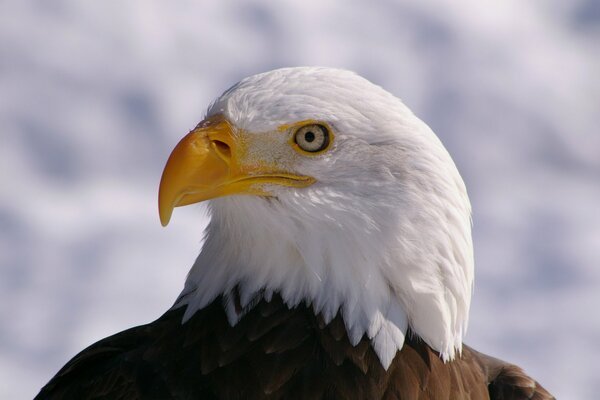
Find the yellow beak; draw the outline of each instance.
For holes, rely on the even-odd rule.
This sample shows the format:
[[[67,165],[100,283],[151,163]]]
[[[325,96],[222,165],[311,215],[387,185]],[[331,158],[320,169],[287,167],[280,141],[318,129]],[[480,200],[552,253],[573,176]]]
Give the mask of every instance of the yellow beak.
[[[240,139],[243,132],[236,136],[230,123],[223,116],[215,116],[204,121],[178,143],[170,155],[162,175],[159,191],[159,213],[162,226],[169,224],[173,208],[191,204],[218,197],[237,194],[268,196],[272,195],[263,188],[265,184],[273,184],[299,188],[309,186],[315,182],[314,177],[302,176],[277,171],[262,165],[244,165],[244,146]]]

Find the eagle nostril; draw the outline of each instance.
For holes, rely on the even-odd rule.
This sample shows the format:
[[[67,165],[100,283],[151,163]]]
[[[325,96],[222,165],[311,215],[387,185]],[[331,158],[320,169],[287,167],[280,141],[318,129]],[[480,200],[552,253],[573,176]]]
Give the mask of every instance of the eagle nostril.
[[[212,140],[211,142],[213,146],[213,147],[217,153],[222,159],[228,163],[230,163],[229,162],[231,158],[231,149],[229,145],[224,142],[217,140]]]

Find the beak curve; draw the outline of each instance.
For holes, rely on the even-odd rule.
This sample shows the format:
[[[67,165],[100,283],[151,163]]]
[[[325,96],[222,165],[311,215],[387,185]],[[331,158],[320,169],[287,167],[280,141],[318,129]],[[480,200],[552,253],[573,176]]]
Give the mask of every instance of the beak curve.
[[[294,187],[307,187],[317,180],[308,176],[302,176],[286,173],[273,172],[260,165],[242,167],[245,144],[242,139],[243,132],[236,132],[229,122],[220,114],[203,121],[177,144],[169,157],[164,169],[160,183],[158,205],[161,224],[165,226],[169,223],[174,207],[187,205],[218,197],[237,194],[271,196],[263,187],[266,183]]]

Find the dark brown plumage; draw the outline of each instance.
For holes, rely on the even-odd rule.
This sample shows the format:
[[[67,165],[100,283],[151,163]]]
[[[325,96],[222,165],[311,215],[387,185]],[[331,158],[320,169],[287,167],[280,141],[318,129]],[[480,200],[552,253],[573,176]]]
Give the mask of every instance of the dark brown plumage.
[[[127,330],[102,340],[84,350],[67,363],[42,390],[36,399],[408,399],[552,399],[551,395],[518,367],[479,353],[465,345],[461,358],[444,364],[436,352],[418,338],[409,337],[387,371],[383,369],[367,337],[354,347],[349,343],[342,319],[339,314],[328,326],[305,305],[290,310],[277,295],[271,302],[262,301],[244,315],[234,328],[228,324],[220,297],[204,309],[197,312],[189,321],[182,325],[183,308],[171,310],[152,323]]]

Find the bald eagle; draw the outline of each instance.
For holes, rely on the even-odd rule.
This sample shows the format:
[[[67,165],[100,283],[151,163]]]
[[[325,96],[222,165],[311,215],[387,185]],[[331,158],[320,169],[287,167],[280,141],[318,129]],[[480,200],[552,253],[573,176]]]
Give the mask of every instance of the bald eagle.
[[[223,93],[209,108],[204,120],[177,144],[166,164],[159,188],[159,212],[162,225],[167,225],[175,207],[206,201],[211,216],[202,248],[174,305],[156,321],[118,333],[89,346],[65,365],[40,392],[39,399],[549,399],[553,397],[519,367],[485,355],[463,344],[468,322],[474,272],[470,204],[464,184],[449,154],[431,129],[390,93],[349,71],[325,68],[304,67],[280,69],[246,78]]]

